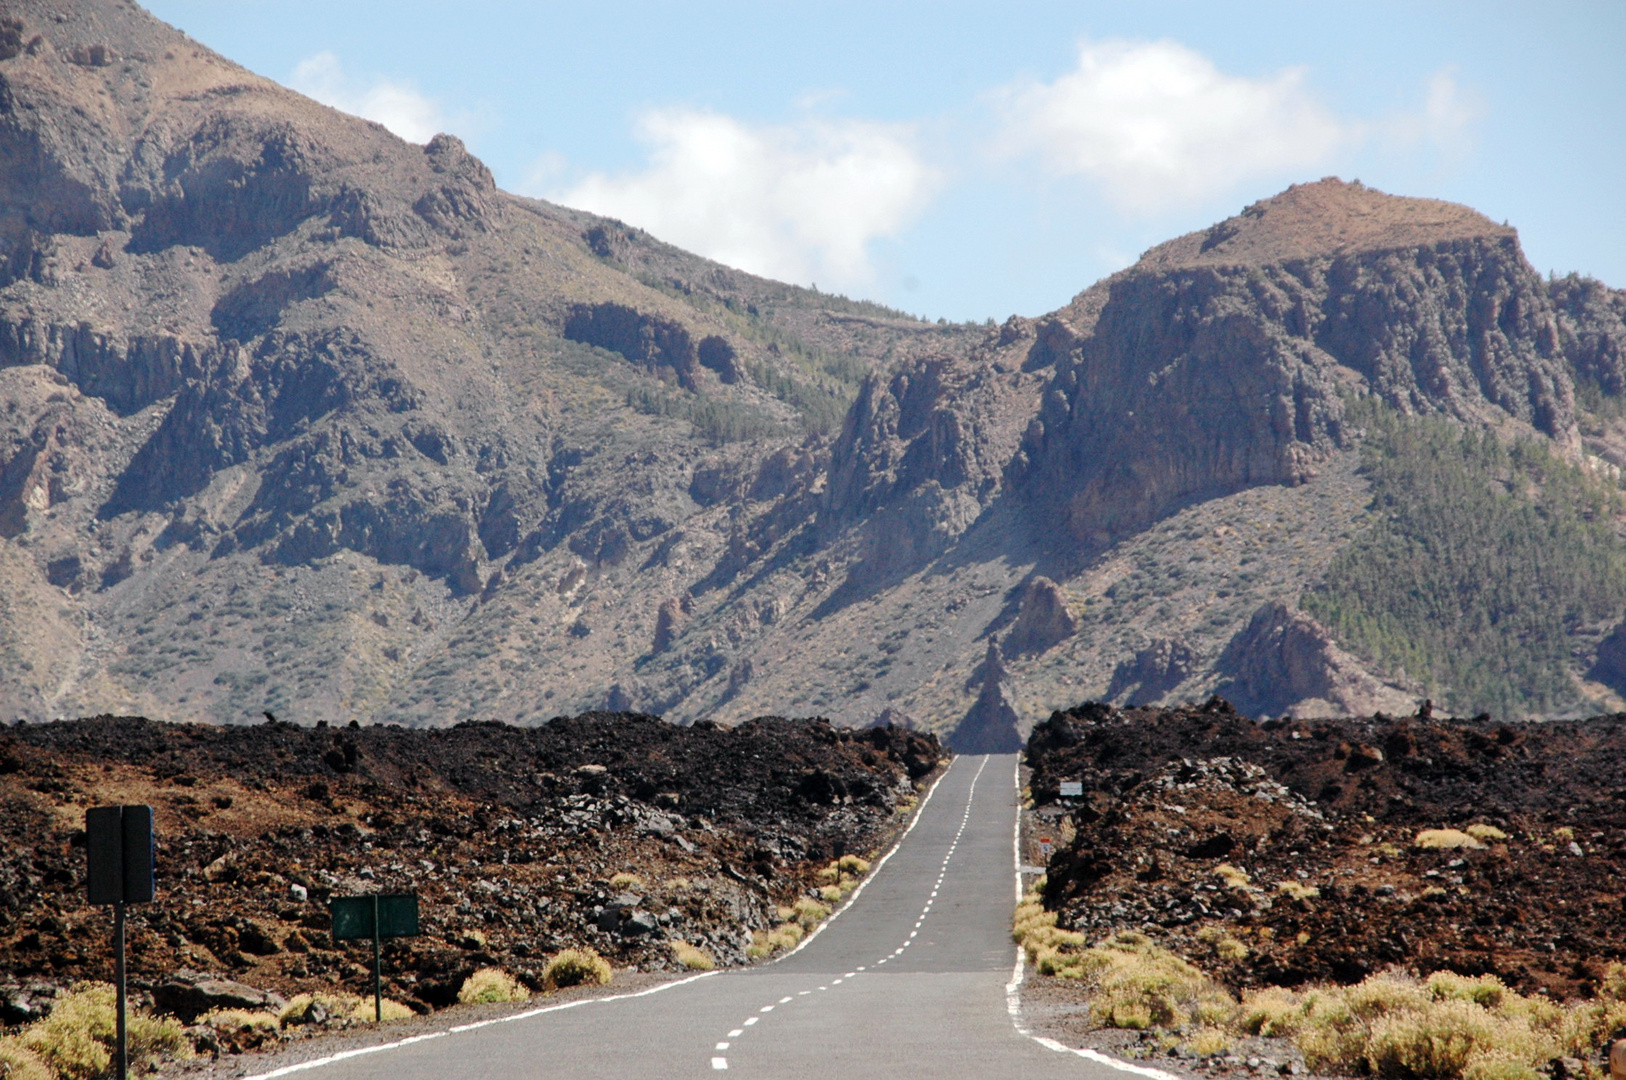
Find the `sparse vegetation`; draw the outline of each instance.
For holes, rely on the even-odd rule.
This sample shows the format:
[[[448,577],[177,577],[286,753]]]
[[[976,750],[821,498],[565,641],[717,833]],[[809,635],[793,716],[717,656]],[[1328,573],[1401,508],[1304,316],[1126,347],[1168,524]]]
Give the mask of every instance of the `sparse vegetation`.
[[[647,385],[641,382],[626,390],[625,403],[636,411],[651,415],[672,417],[690,422],[698,436],[715,443],[755,439],[784,434],[784,427],[753,406],[668,388],[661,384]]]
[[[1291,1038],[1315,1071],[1344,1075],[1369,1075],[1397,1080],[1541,1080],[1550,1061],[1561,1056],[1589,1060],[1626,1022],[1626,967],[1614,965],[1603,979],[1595,998],[1561,1005],[1541,997],[1520,995],[1492,976],[1471,977],[1443,971],[1422,979],[1396,972],[1379,973],[1354,986],[1316,985],[1299,990],[1271,986],[1249,993],[1239,1002],[1196,966],[1137,932],[1121,932],[1087,949],[1080,934],[1056,928],[1054,913],[1042,910],[1042,886],[1027,893],[1016,909],[1013,933],[1042,974],[1081,980],[1092,988],[1088,1017],[1098,1027],[1167,1032],[1198,1057],[1229,1052],[1241,1036]],[[1246,946],[1213,926],[1196,935],[1222,961],[1237,962],[1247,958]]]
[[[629,872],[622,872],[614,875],[609,879],[609,883],[612,888],[626,890],[643,890],[646,886],[643,878],[636,874]]]
[[[530,991],[508,973],[498,968],[488,967],[476,970],[463,982],[456,999],[463,1004],[483,1004],[522,1001],[530,998]]]

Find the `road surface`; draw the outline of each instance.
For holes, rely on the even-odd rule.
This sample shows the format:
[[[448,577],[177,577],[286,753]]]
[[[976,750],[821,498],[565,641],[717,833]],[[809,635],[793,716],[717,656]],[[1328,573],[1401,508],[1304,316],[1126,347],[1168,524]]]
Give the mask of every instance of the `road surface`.
[[[298,1075],[314,1080],[435,1080],[465,1076],[517,1080],[565,1077],[650,1080],[681,1077],[860,1080],[899,1080],[905,1077],[1124,1080],[1125,1072],[1158,1075],[1152,1070],[1084,1058],[1019,1032],[1007,1004],[1016,953],[1009,931],[1015,895],[1014,834],[1018,805],[1014,755],[959,757],[934,788],[901,844],[870,874],[850,905],[794,953],[774,963],[702,977],[650,993],[523,1013],[517,1018],[442,1032],[335,1060],[303,1062],[264,1075]]]

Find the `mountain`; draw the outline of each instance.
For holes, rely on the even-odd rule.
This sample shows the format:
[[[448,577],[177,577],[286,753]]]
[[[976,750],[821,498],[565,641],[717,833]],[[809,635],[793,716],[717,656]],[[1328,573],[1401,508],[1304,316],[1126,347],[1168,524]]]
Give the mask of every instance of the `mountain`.
[[[111,712],[231,722],[260,716],[438,725],[473,716],[521,723],[602,707],[729,721],[766,713],[822,713],[849,725],[885,719],[959,734],[964,745],[1008,745],[1035,716],[1093,695],[1146,702],[1225,692],[1253,711],[1405,709],[1421,696],[1482,698],[1502,711],[1613,705],[1626,677],[1612,630],[1625,611],[1613,490],[1626,456],[1626,294],[1580,278],[1543,282],[1521,257],[1515,232],[1463,207],[1327,180],[1295,187],[1205,231],[1170,241],[1050,315],[984,326],[926,323],[879,306],[769,281],[685,253],[621,223],[506,193],[453,136],[416,146],[246,72],[128,3],[21,0],[0,28],[0,716],[37,718]],[[1507,603],[1557,611],[1525,667],[1474,677],[1452,657],[1494,655],[1503,618],[1466,604],[1453,637],[1419,642],[1425,625],[1373,568],[1465,519],[1461,497],[1441,516],[1394,452],[1417,424],[1484,435],[1516,456],[1438,457],[1438,469],[1506,501],[1502,566],[1559,544],[1591,561],[1511,583]],[[1533,533],[1519,507],[1569,532]],[[1462,594],[1446,577],[1418,587]]]

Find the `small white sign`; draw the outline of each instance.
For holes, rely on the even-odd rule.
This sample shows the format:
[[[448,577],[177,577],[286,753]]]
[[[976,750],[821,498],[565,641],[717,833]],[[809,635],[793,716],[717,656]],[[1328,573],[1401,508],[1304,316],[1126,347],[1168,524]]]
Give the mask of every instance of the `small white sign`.
[[[1083,786],[1081,781],[1062,781],[1060,784],[1060,797],[1082,797],[1083,793]]]
[[[1048,862],[1052,853],[1052,844],[1050,838],[1041,838],[1039,842],[1043,859]]]

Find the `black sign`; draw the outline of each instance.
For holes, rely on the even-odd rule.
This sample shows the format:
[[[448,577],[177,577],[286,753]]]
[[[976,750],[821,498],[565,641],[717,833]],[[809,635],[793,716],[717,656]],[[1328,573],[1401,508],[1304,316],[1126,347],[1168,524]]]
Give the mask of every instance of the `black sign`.
[[[333,938],[337,941],[373,938],[416,936],[420,933],[419,925],[418,898],[416,894],[380,894],[375,896],[335,897],[330,900]]]
[[[87,851],[88,856],[87,881],[88,901],[92,904],[146,903],[153,900],[155,892],[155,849],[152,807],[144,805],[93,807],[86,812]]]

